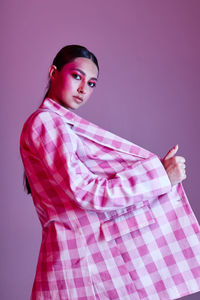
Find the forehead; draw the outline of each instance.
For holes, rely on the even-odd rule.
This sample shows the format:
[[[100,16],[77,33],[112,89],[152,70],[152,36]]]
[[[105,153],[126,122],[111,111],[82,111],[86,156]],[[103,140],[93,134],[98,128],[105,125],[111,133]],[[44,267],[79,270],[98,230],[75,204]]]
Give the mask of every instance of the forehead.
[[[65,70],[68,70],[79,69],[85,73],[87,75],[85,76],[93,77],[97,77],[98,75],[98,71],[97,67],[93,61],[87,58],[81,57],[76,58],[76,59],[69,63],[64,66]]]

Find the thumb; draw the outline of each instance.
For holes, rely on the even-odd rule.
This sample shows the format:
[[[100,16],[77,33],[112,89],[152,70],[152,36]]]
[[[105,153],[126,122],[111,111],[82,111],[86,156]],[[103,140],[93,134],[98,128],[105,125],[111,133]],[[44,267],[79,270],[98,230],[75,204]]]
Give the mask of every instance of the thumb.
[[[166,155],[164,158],[164,160],[172,158],[174,156],[178,150],[178,144],[172,148]]]

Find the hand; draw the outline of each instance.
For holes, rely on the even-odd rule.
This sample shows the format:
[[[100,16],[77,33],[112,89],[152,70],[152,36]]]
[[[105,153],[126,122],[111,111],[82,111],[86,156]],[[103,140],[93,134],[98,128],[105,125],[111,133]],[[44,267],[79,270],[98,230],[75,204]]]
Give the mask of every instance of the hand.
[[[172,186],[183,181],[186,177],[185,170],[185,158],[180,156],[175,156],[175,155],[178,150],[178,145],[175,146],[175,147],[170,150],[164,158],[162,162],[165,169],[171,182]]]

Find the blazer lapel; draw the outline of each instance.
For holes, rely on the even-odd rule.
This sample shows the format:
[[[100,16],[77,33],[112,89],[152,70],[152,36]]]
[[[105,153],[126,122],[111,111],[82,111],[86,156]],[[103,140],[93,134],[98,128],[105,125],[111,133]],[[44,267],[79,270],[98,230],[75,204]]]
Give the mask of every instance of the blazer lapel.
[[[40,110],[49,110],[53,111],[63,118],[64,122],[73,125],[72,129],[76,134],[84,137],[104,146],[111,148],[115,150],[136,156],[142,158],[147,158],[154,154],[147,150],[133,143],[114,134],[108,131],[103,129],[96,125],[90,122],[70,111],[49,98],[46,98],[43,102],[39,109]]]
[[[95,142],[107,147],[111,148],[115,150],[129,154],[143,158],[148,158],[151,154],[150,152],[118,136],[95,125],[91,123],[86,128],[82,125],[78,124],[73,124],[73,130],[79,135],[92,140]]]

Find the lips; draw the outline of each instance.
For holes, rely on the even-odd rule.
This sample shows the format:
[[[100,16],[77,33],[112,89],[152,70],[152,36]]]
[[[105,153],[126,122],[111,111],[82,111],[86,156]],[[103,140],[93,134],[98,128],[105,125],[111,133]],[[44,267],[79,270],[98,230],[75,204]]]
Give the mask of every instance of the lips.
[[[73,97],[77,103],[82,103],[83,101],[83,99],[81,97],[77,96],[73,96]]]

